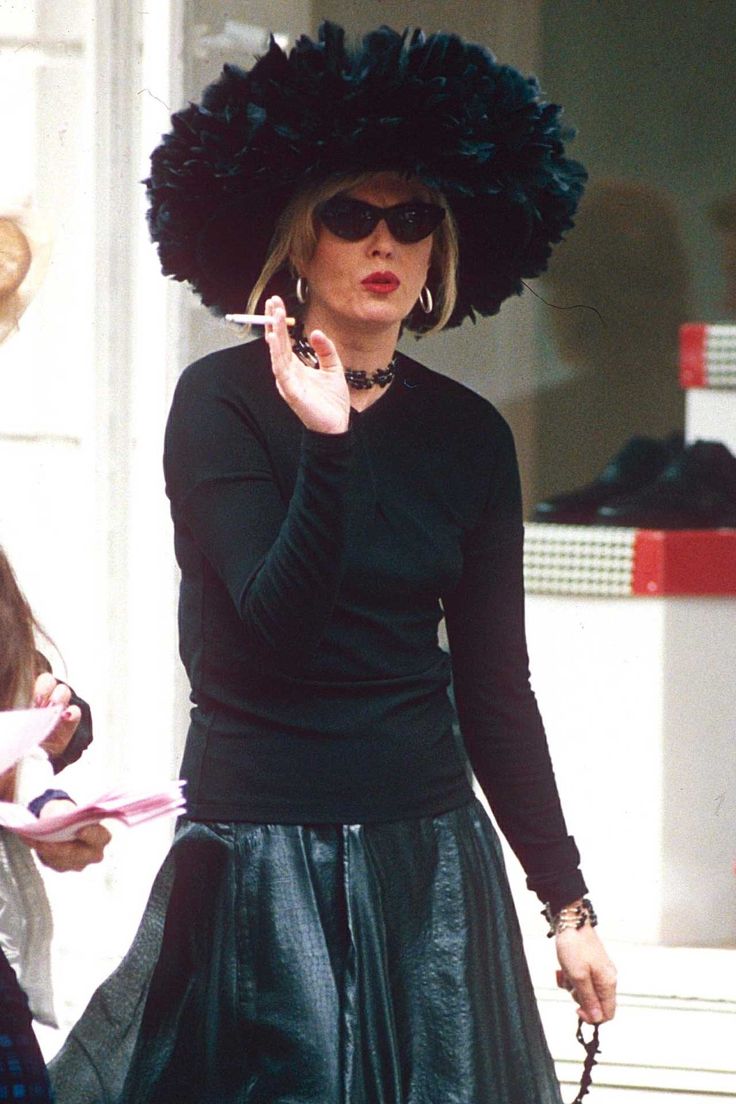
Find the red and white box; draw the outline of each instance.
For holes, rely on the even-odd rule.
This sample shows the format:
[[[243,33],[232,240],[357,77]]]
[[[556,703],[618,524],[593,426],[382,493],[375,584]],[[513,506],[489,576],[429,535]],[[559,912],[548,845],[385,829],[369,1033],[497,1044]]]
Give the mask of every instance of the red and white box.
[[[660,530],[599,526],[528,523],[525,528],[525,582],[528,593],[609,597],[635,597],[736,595],[736,529]]]
[[[705,388],[736,389],[736,325],[728,324],[688,323],[680,326],[680,384],[685,389]]]

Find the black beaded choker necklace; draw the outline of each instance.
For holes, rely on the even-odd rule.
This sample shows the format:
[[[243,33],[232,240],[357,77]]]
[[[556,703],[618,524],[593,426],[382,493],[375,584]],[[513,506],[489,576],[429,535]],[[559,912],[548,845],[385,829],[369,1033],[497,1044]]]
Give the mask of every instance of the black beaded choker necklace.
[[[349,387],[356,390],[366,390],[371,388],[375,385],[381,388],[385,387],[395,378],[397,365],[397,356],[396,353],[386,367],[369,374],[365,371],[345,368],[344,374]],[[292,340],[292,347],[297,357],[305,363],[315,368],[319,368],[319,362],[316,354],[304,335],[303,330],[299,329],[294,332]]]

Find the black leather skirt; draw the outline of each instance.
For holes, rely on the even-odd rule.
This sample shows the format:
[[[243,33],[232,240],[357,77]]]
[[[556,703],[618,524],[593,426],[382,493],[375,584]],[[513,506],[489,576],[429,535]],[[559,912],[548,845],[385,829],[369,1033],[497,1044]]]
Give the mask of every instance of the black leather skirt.
[[[480,803],[473,803],[437,817],[382,824],[312,826],[184,823],[157,880],[135,942],[118,970],[101,986],[50,1069],[60,1104],[562,1104],[559,1089],[540,1023],[496,834]]]

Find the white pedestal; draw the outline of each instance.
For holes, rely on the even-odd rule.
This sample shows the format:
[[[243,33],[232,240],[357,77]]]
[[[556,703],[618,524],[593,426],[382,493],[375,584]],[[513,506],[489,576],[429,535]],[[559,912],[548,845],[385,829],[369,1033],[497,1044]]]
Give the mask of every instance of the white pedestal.
[[[725,445],[736,455],[736,390],[689,389],[686,394],[686,426],[685,433],[687,444],[699,440],[719,441]]]
[[[533,683],[544,718],[568,824],[581,850],[583,868],[608,937],[632,942],[703,946],[736,946],[736,753],[736,600],[732,598],[589,598],[532,594],[527,597],[527,624]]]

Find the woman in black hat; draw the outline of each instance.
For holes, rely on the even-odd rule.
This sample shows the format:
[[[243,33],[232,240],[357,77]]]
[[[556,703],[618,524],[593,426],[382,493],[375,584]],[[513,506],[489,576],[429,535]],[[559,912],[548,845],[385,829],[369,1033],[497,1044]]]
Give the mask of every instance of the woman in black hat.
[[[523,620],[521,504],[513,441],[500,414],[476,394],[395,350],[402,327],[422,333],[497,310],[502,300],[543,268],[552,243],[569,227],[585,173],[564,157],[557,108],[540,102],[536,84],[454,36],[399,35],[383,27],[350,53],[338,28],[325,24],[316,43],[302,38],[288,57],[275,45],[248,73],[229,67],[197,104],[180,113],[152,158],[150,223],[166,273],[189,282],[217,313],[262,310],[266,339],[213,354],[186,369],[176,389],[166,435],[165,468],[181,574],[180,639],[194,704],[184,760],[189,809],[128,959],[95,998],[53,1069],[60,1100],[304,1104],[560,1104],[559,1090],[536,1009],[497,837],[470,784],[471,766],[546,912],[561,962],[561,983],[573,989],[585,1022],[602,1022],[614,1013],[614,973],[594,931],[595,917],[561,811],[543,729],[529,682]],[[462,740],[456,737],[448,689],[452,678]],[[451,656],[438,645],[438,624],[445,617]]]

